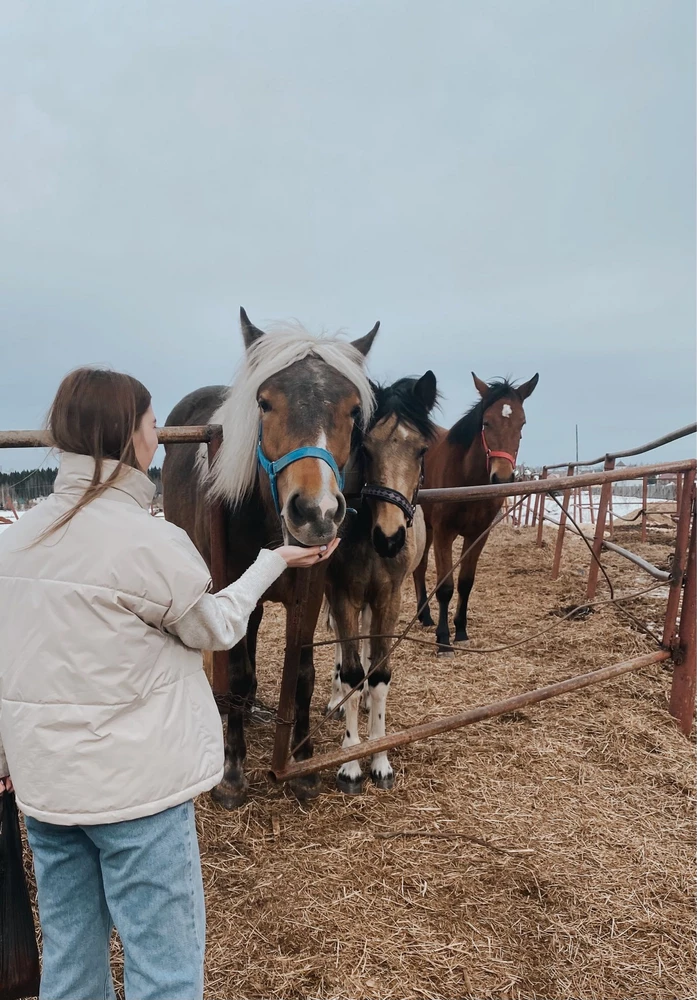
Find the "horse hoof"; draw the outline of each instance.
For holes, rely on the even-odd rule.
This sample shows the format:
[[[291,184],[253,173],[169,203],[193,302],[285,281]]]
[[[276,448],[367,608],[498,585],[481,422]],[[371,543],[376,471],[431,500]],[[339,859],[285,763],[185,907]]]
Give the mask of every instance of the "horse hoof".
[[[469,644],[470,640],[466,633],[456,633],[455,637],[454,642],[457,645],[465,646]]]
[[[449,647],[442,646],[437,649],[437,656],[444,658],[453,658],[455,654],[453,648]]]
[[[364,778],[362,774],[356,778],[350,778],[339,773],[336,778],[337,788],[343,793],[349,795],[357,795],[362,794]]]
[[[434,627],[435,623],[430,613],[420,616],[418,620],[423,627]]]
[[[307,801],[316,798],[320,793],[320,784],[318,774],[313,774],[300,778],[294,779],[289,782],[292,792],[299,801]]]
[[[394,773],[380,774],[371,771],[370,777],[376,788],[384,790],[391,790],[394,786]]]
[[[225,779],[212,789],[211,794],[211,798],[219,805],[228,811],[232,811],[240,807],[246,802],[248,795],[248,781],[243,775],[242,778],[238,783],[233,784]]]

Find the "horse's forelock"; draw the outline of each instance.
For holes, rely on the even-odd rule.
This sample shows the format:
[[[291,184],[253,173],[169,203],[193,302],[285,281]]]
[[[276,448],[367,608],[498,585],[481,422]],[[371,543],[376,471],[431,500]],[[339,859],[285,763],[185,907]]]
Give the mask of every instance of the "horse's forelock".
[[[313,336],[298,325],[281,327],[257,340],[246,353],[223,403],[210,420],[223,426],[223,441],[211,474],[210,485],[212,494],[235,504],[243,500],[253,488],[257,471],[257,447],[259,420],[257,397],[260,387],[270,378],[299,361],[310,356],[319,358],[355,386],[360,399],[363,422],[370,419],[374,405],[373,393],[365,371],[363,357],[351,344],[337,337]]]

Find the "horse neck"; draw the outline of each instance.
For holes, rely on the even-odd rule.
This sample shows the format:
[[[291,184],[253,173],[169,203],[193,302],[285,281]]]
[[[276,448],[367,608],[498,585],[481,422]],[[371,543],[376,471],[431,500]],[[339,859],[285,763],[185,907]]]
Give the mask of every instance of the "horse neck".
[[[468,448],[448,442],[446,437],[444,442],[445,450],[444,460],[447,471],[448,486],[488,485],[489,477],[485,450],[479,433]]]
[[[489,472],[485,448],[484,449],[481,433],[477,435],[467,451],[464,460],[463,469],[467,478],[471,485],[487,485],[489,482]]]
[[[270,544],[283,544],[283,535],[281,525],[268,484],[263,485],[257,472],[254,487],[244,499],[233,507],[227,505],[227,519],[229,539],[236,539],[238,545],[242,538],[253,546],[264,547]]]

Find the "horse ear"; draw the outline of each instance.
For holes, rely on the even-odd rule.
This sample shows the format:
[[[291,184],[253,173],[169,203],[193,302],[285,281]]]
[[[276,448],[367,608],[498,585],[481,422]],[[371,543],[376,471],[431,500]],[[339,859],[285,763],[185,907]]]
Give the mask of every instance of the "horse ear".
[[[475,373],[471,372],[474,382],[475,386],[481,397],[484,398],[489,392],[489,388],[487,384],[477,377]]]
[[[536,387],[539,380],[539,373],[536,373],[529,381],[518,387],[516,390],[518,394],[523,401],[529,397]]]
[[[437,384],[435,375],[432,370],[428,370],[415,384],[413,389],[414,393],[429,413],[433,408],[437,399]]]
[[[352,342],[352,346],[355,348],[365,357],[367,356],[371,348],[380,326],[380,322],[378,321],[370,332],[364,336]]]
[[[240,318],[242,333],[245,345],[248,350],[258,339],[265,335],[263,331],[253,325],[250,320],[244,308],[240,306]]]

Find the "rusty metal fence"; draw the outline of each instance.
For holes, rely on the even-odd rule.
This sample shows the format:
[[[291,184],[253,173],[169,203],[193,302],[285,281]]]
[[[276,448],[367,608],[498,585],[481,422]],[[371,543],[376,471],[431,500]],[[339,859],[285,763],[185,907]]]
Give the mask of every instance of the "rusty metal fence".
[[[568,491],[601,485],[601,493],[596,523],[604,525],[613,483],[671,473],[682,477],[675,547],[668,581],[669,593],[660,649],[643,655],[495,702],[431,721],[351,747],[317,755],[301,761],[293,761],[291,744],[297,681],[302,643],[302,621],[315,574],[315,570],[297,571],[293,603],[288,612],[285,653],[270,775],[281,782],[428,738],[593,685],[641,668],[673,660],[673,674],[669,709],[685,736],[691,732],[694,717],[696,673],[696,592],[695,459],[690,459],[631,468],[614,468],[619,454],[603,456],[604,470],[574,475],[576,463],[566,463],[568,476],[551,481],[547,479],[482,486],[421,490],[417,502],[465,502],[485,498],[535,497],[540,525],[544,508],[544,496],[551,491],[564,491],[568,514]],[[215,591],[229,584],[226,562],[225,512],[221,504],[211,504],[211,574]],[[196,427],[170,427],[159,430],[160,443],[206,443],[209,463],[213,461],[222,440],[222,429],[216,425]],[[47,433],[35,431],[0,431],[0,448],[50,447]],[[222,705],[228,694],[228,657],[226,651],[213,656],[212,688]],[[695,431],[690,427],[637,450],[623,453],[623,457],[641,453]],[[605,531],[597,528],[593,542],[595,581]]]

